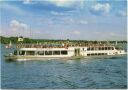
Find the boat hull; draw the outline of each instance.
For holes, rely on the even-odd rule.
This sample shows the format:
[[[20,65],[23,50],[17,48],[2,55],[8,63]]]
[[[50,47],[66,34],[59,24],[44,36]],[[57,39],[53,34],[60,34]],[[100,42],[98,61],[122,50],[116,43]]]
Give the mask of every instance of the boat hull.
[[[20,61],[33,60],[54,60],[58,59],[61,60],[59,59],[64,60],[72,60],[86,58],[84,59],[89,58],[115,58],[126,55],[127,54],[121,54],[117,55],[110,55],[96,56],[79,56],[65,57],[48,57],[34,56],[18,56],[14,55],[10,56],[5,56],[6,61],[7,60],[16,61]]]

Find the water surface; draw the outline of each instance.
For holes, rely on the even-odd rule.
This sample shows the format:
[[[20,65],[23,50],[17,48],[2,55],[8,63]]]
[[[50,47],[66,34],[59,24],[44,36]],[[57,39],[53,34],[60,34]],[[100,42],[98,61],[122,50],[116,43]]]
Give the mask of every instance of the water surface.
[[[34,61],[6,61],[3,55],[5,55],[11,51],[13,50],[6,50],[2,45],[1,52],[1,82],[2,80],[1,86],[2,88],[11,89],[17,88],[18,89],[29,88],[33,88],[37,89],[38,88],[57,89],[61,88],[62,89],[73,89],[78,88],[85,89],[83,88],[90,89],[94,88],[93,89],[97,88],[99,89],[112,88],[116,89],[117,88],[126,88],[127,86],[127,57],[125,56],[110,58],[100,58],[102,59],[94,58],[87,59],[73,60],[65,60],[67,61],[61,60],[50,60],[40,61],[42,60]]]

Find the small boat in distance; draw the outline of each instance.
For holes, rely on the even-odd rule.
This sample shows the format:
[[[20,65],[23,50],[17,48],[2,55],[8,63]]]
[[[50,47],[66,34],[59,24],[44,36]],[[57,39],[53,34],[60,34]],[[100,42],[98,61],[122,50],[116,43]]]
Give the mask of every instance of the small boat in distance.
[[[33,44],[21,44],[16,46],[17,48],[17,49],[13,51],[15,52],[8,54],[10,55],[4,56],[7,58],[5,59],[14,60],[43,60],[54,58],[52,59],[57,58],[55,59],[60,58],[66,59],[64,58],[75,58],[73,57],[78,58],[83,57],[87,58],[85,57],[100,56],[98,57],[103,56],[107,56],[122,55],[127,53],[123,50],[119,50],[114,47],[116,46],[108,45],[90,45],[84,46],[80,45],[76,46],[72,45],[69,45],[65,44],[67,45],[56,46],[52,46]]]

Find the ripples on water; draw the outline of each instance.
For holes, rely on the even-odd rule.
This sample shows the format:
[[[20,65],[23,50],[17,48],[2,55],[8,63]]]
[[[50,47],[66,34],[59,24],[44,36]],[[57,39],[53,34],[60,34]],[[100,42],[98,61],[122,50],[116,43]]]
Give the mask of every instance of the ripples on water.
[[[2,50],[1,57],[2,72],[1,76],[2,84],[2,88],[20,88],[18,89],[27,88],[45,88],[49,89],[54,88],[60,89],[59,88],[65,89],[70,88],[68,89],[82,88],[80,89],[84,88],[88,89],[95,88],[105,89],[106,88],[126,88],[127,86],[127,60],[126,56],[122,56],[117,58],[111,58],[103,59],[105,58],[100,59],[96,58],[85,59],[77,60],[58,60],[34,61],[12,61],[5,61],[3,55],[7,53],[6,51]]]

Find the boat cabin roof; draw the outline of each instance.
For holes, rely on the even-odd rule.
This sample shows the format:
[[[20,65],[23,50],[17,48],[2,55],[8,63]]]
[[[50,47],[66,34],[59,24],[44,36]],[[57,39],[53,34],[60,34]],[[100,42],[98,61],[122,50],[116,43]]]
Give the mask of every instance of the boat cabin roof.
[[[98,45],[100,44],[94,45],[95,44],[85,45],[71,45],[67,44],[63,45],[53,45],[39,44],[19,44],[15,46],[17,47],[15,48],[63,48],[76,47],[115,47],[111,45],[104,45],[106,44]]]

